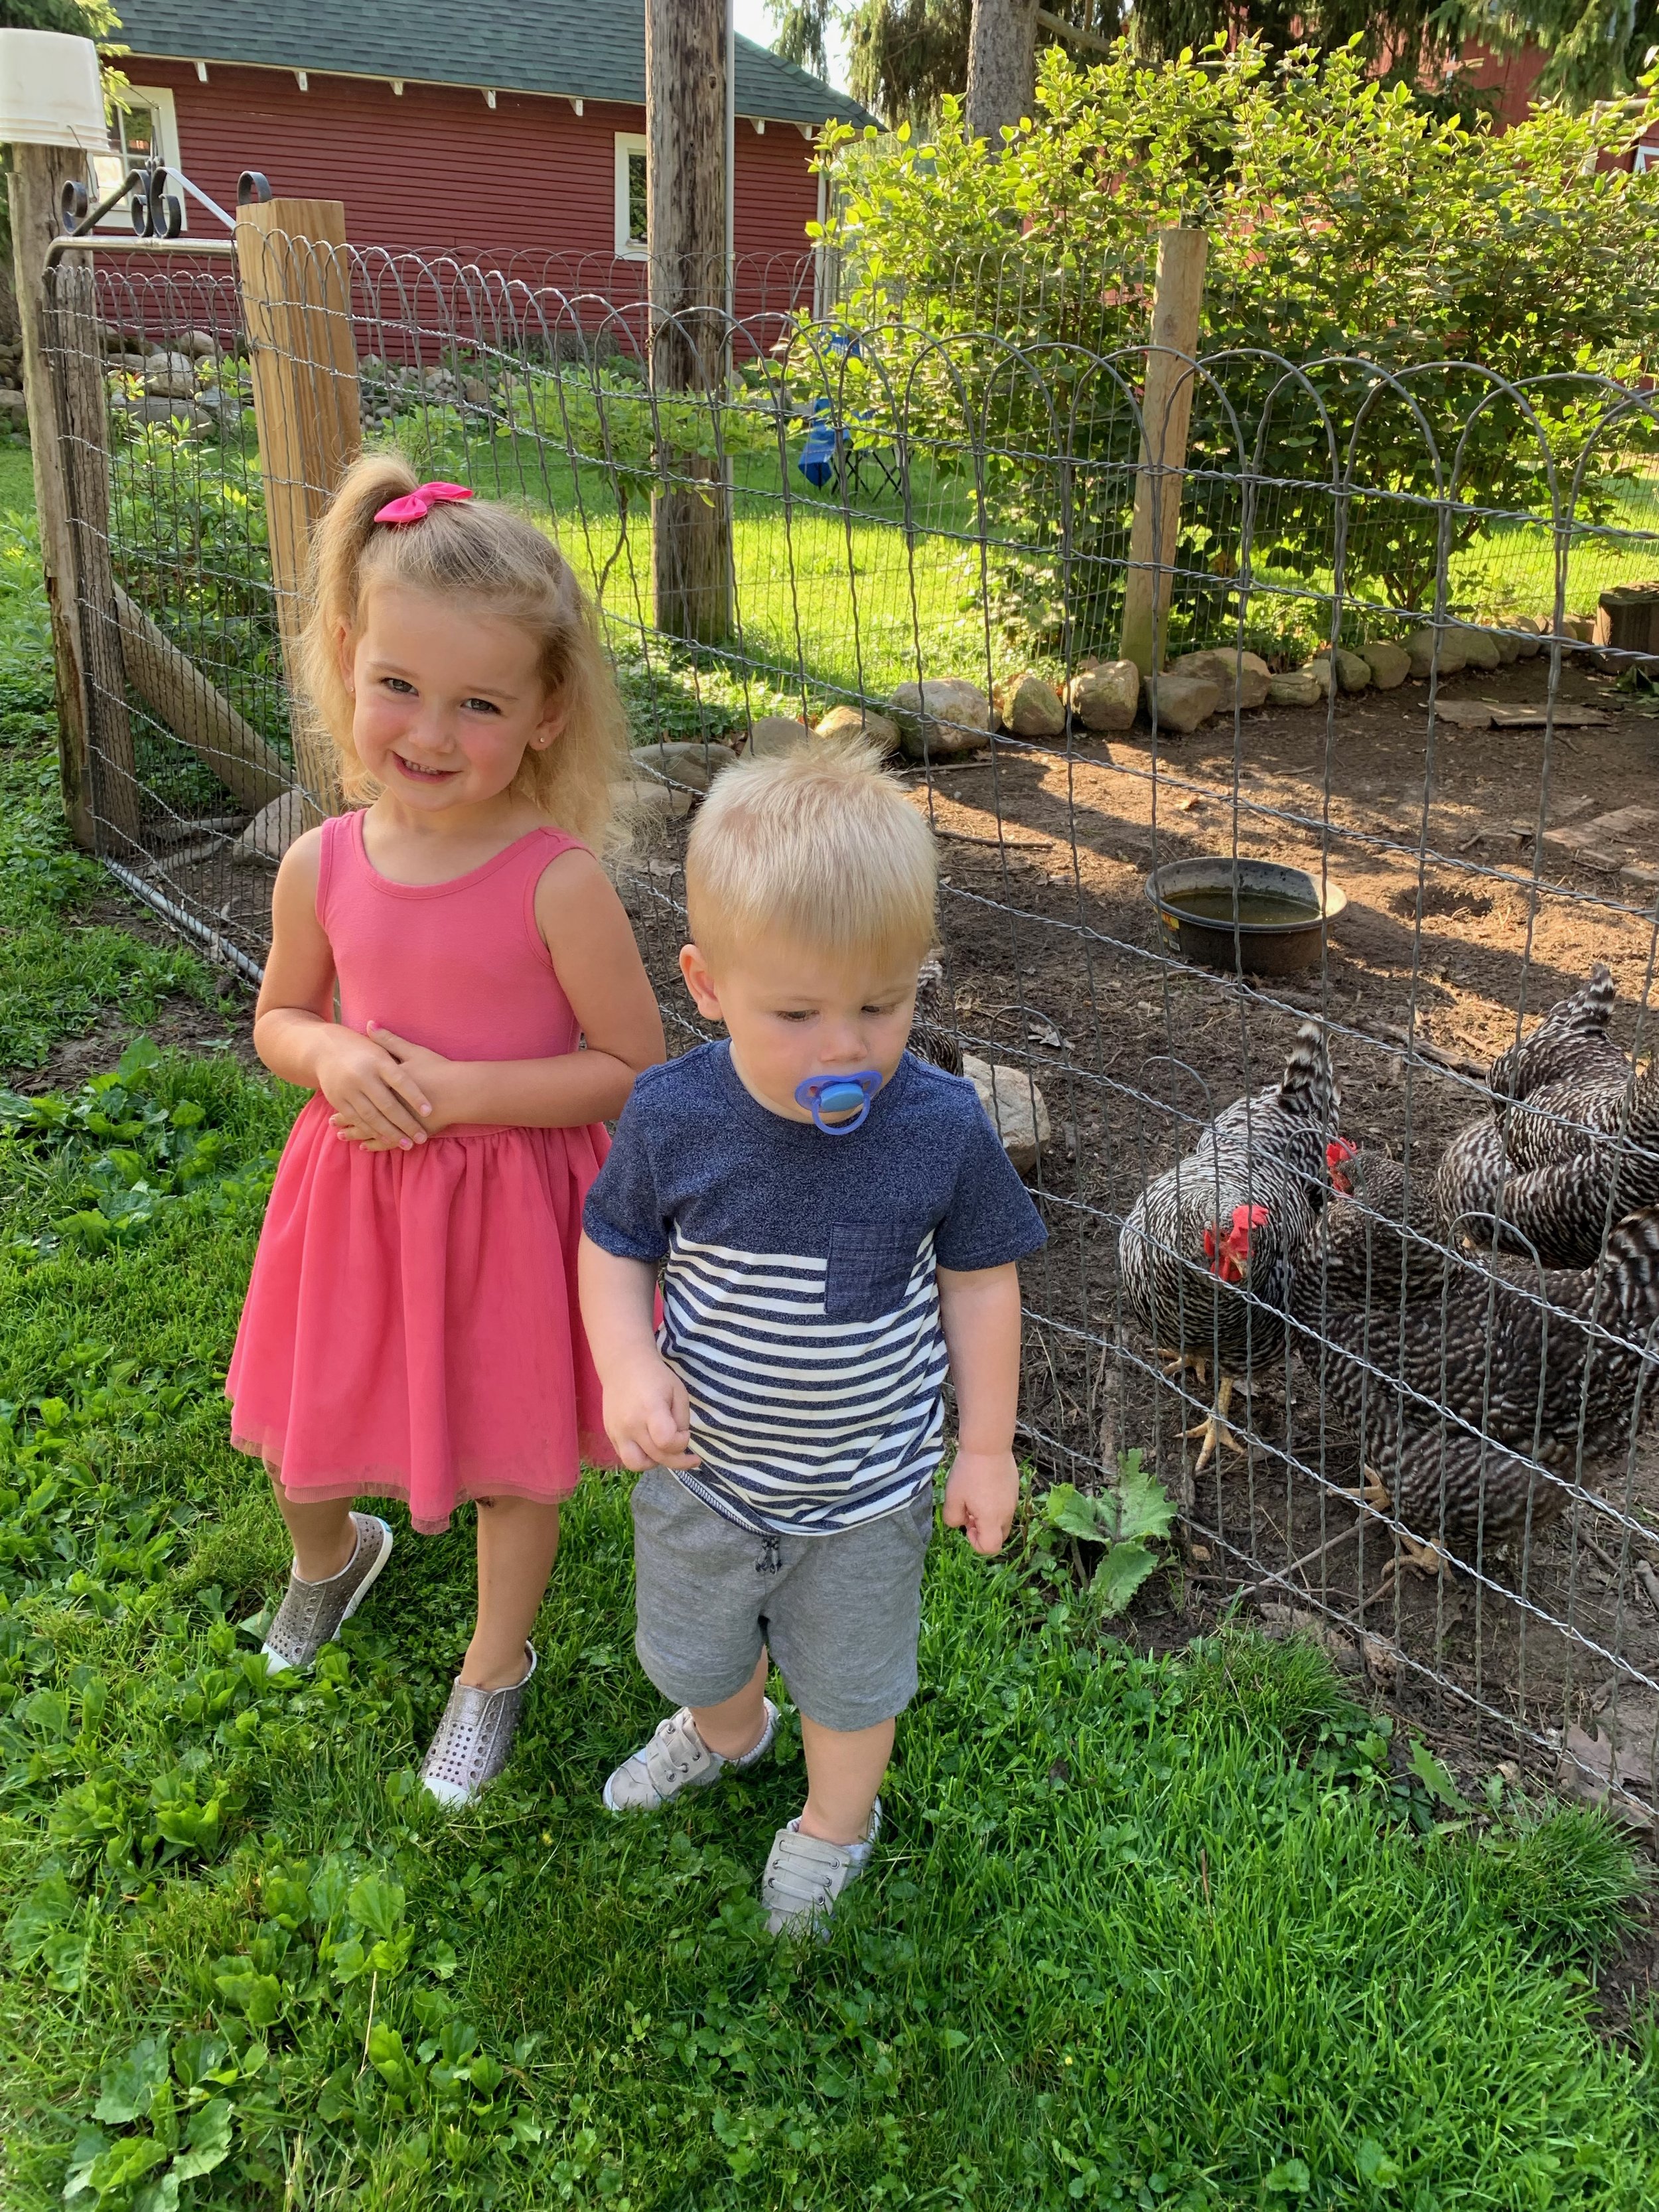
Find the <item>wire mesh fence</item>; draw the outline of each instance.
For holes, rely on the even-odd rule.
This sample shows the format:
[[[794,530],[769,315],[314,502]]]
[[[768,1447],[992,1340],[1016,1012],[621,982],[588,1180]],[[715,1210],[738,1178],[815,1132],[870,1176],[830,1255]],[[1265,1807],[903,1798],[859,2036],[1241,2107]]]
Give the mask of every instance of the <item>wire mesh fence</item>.
[[[1411,371],[1234,349],[1176,366],[1191,423],[1180,456],[1145,409],[1150,350],[816,318],[810,283],[686,340],[722,364],[712,390],[672,388],[638,286],[336,248],[251,289],[227,258],[64,253],[50,280],[55,383],[70,468],[89,691],[88,770],[101,850],[131,890],[252,975],[264,956],[273,862],[331,795],[284,678],[294,498],[325,499],[314,442],[272,450],[284,349],[312,318],[302,367],[342,451],[361,434],[543,518],[603,606],[655,824],[617,865],[676,1049],[702,1035],[678,981],[685,815],[736,744],[799,741],[836,707],[886,718],[944,854],[940,977],[927,1013],[954,1038],[1040,1197],[1051,1243],[1027,1270],[1023,1447],[1045,1480],[1109,1495],[1123,1453],[1139,1449],[1180,1505],[1182,1547],[1166,1601],[1189,1624],[1245,1595],[1303,1612],[1407,1709],[1460,1717],[1650,1805],[1659,1729],[1659,1456],[1646,1425],[1659,1296],[1659,1096],[1648,1052],[1659,932],[1659,808],[1642,804],[1654,751],[1659,556],[1651,396],[1586,375],[1507,382],[1470,363]],[[709,607],[689,620],[660,561],[664,514],[689,495],[721,551]],[[1166,672],[1146,682],[1117,653],[1135,595],[1150,609]]]

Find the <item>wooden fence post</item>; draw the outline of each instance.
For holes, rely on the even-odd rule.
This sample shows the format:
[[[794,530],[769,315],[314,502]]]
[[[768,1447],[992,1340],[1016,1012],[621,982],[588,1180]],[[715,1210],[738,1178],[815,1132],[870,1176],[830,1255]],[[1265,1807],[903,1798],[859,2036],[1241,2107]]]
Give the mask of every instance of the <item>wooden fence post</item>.
[[[710,422],[725,390],[729,350],[726,298],[725,156],[726,58],[724,0],[647,0],[645,15],[649,281],[652,320],[651,373],[653,392],[671,407],[708,408]],[[732,505],[721,465],[706,453],[678,450],[665,439],[664,466],[678,482],[653,500],[653,617],[658,629],[696,643],[722,641],[731,629]]]
[[[337,811],[341,801],[332,745],[303,697],[299,647],[306,614],[305,580],[311,533],[343,475],[361,450],[361,422],[343,203],[275,198],[240,209],[235,240],[248,343],[277,618],[289,691],[296,779],[319,812]]]
[[[1207,240],[1200,230],[1172,228],[1159,232],[1156,281],[1142,405],[1142,435],[1122,619],[1121,655],[1135,662],[1144,678],[1161,669],[1173,582],[1183,476],[1196,373],[1188,363],[1197,356]]]
[[[58,190],[76,158],[69,149],[15,143],[9,180],[15,290],[41,553],[51,626],[58,716],[60,775],[65,814],[76,842],[90,850],[96,842],[88,766],[88,690],[76,601],[76,574],[67,480],[47,351],[45,285],[46,250],[61,228]]]
[[[127,694],[127,677],[111,545],[111,483],[107,393],[94,270],[78,248],[46,271],[47,318],[58,407],[55,421],[69,503],[75,572],[78,645],[85,687],[86,793],[106,848],[129,861],[138,854],[139,787]]]

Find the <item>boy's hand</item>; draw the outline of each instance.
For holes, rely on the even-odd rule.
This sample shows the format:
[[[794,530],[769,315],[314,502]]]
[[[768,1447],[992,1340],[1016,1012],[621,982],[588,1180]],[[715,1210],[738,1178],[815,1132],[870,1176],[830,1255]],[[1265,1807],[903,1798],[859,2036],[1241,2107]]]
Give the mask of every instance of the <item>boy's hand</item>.
[[[664,1360],[656,1358],[631,1364],[625,1381],[618,1384],[605,1382],[603,1391],[603,1424],[624,1466],[639,1473],[653,1467],[688,1470],[702,1464],[690,1449],[690,1402],[684,1384]]]
[[[975,1452],[958,1448],[946,1484],[942,1517],[946,1526],[964,1528],[972,1548],[983,1556],[995,1555],[1006,1542],[1018,1504],[1019,1474],[1012,1451]]]

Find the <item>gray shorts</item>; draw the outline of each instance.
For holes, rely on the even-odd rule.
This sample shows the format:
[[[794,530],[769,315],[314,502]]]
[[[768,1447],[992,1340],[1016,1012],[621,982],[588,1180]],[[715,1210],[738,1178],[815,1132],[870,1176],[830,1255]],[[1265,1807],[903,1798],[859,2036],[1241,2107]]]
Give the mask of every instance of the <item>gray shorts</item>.
[[[916,1692],[921,1566],[933,1526],[932,1485],[909,1505],[838,1534],[768,1539],[738,1528],[696,1498],[670,1473],[653,1469],[643,1475],[633,1492],[636,1576],[636,1650],[642,1668],[659,1692],[679,1705],[713,1706],[737,1694],[751,1676],[765,1645],[799,1711],[823,1728],[850,1732],[875,1725],[901,1712]]]

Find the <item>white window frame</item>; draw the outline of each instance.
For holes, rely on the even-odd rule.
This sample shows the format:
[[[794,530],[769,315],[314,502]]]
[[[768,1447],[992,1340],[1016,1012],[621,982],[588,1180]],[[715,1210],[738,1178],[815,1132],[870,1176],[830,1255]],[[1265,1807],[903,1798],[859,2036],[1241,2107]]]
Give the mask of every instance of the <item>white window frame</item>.
[[[160,153],[166,167],[176,173],[182,172],[174,94],[171,88],[133,84],[129,88],[132,106],[149,109],[155,115]],[[126,172],[123,156],[118,153],[94,157],[91,191],[94,199],[101,198]],[[131,231],[128,199],[124,199],[101,222],[99,228]],[[181,191],[176,193],[184,211],[184,229],[190,229],[189,196]],[[118,112],[113,127],[118,143],[121,123]]]
[[[1636,173],[1643,173],[1650,168],[1659,169],[1659,143],[1641,143],[1635,148],[1633,167]]]
[[[629,213],[629,159],[633,155],[648,156],[648,141],[644,135],[617,132],[614,143],[615,205],[614,210],[614,251],[618,258],[647,259],[649,248],[646,242],[635,240],[630,234]]]

